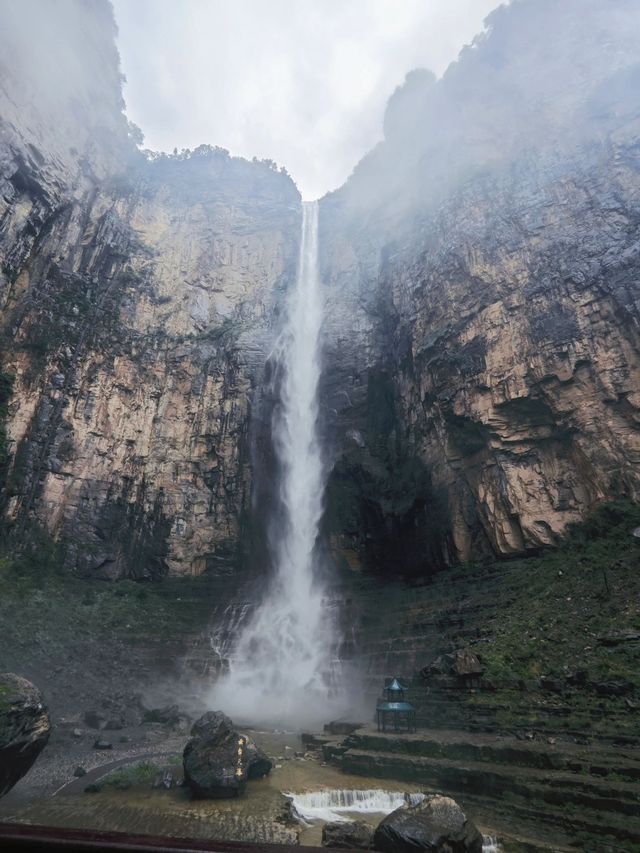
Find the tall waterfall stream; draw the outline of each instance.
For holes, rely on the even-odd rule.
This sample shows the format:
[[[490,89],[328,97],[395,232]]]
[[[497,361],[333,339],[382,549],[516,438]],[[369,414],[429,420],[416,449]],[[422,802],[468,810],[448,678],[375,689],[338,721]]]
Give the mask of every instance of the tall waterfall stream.
[[[219,625],[216,645],[229,663],[229,671],[218,678],[210,697],[212,707],[223,710],[236,721],[283,730],[317,725],[343,710],[339,696],[332,695],[332,657],[335,644],[332,616],[326,593],[318,579],[316,544],[322,511],[324,472],[318,433],[318,387],[321,369],[320,338],[323,309],[318,270],[318,205],[314,202],[303,204],[302,234],[296,286],[289,295],[285,325],[279,340],[276,358],[282,372],[280,403],[273,422],[273,436],[281,473],[280,494],[284,521],[271,545],[276,571],[264,599],[254,608],[250,604],[227,605]],[[302,759],[302,763],[277,765],[266,785],[279,787],[288,778],[300,791],[285,794],[291,801],[293,814],[302,823],[302,844],[320,844],[321,825],[328,821],[366,820],[374,827],[381,818],[409,800],[414,805],[425,796],[408,785],[403,791],[361,786],[367,782]],[[485,835],[482,853],[498,851],[494,838]],[[359,787],[343,788],[338,784],[350,781]],[[323,781],[321,789],[313,790],[313,782]]]
[[[229,672],[219,679],[212,691],[212,703],[238,720],[277,726],[297,726],[323,720],[331,711],[330,682],[333,633],[323,590],[318,580],[315,547],[321,515],[324,484],[323,464],[318,436],[318,385],[321,371],[320,338],[323,309],[318,270],[318,202],[304,202],[303,207],[301,244],[296,284],[289,295],[285,326],[278,342],[277,361],[283,372],[280,405],[274,416],[273,436],[281,474],[280,495],[283,511],[282,525],[271,545],[276,571],[268,592],[239,632],[231,651]]]

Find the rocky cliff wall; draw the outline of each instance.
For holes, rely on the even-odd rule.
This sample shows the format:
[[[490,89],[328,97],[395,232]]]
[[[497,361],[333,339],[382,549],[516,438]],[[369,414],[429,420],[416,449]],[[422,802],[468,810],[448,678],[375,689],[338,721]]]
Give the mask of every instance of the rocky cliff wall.
[[[640,241],[640,116],[637,99],[640,66],[636,38],[640,17],[634,4],[516,3],[491,15],[487,31],[437,83],[428,73],[415,72],[391,99],[385,124],[386,140],[360,164],[344,188],[324,199],[322,210],[323,267],[330,313],[325,395],[334,420],[336,462],[329,482],[327,527],[336,551],[353,567],[368,565],[403,574],[424,574],[437,565],[485,552],[508,556],[557,542],[561,533],[604,497],[639,497],[640,358],[638,280]]]
[[[3,371],[13,384],[6,420],[8,450],[4,507],[11,534],[19,540],[36,524],[66,544],[68,565],[81,572],[110,577],[202,572],[207,567],[226,570],[237,556],[251,492],[249,417],[277,325],[279,294],[294,272],[299,219],[299,195],[291,179],[264,164],[246,162],[204,145],[190,156],[145,158],[135,148],[124,116],[111,7],[97,1],[61,4],[50,52],[41,53],[43,33],[30,34],[22,10],[1,37],[8,45],[2,82],[2,132],[0,153]]]
[[[321,262],[327,300],[322,406],[329,473],[325,530],[335,554],[348,565],[421,576],[439,566],[480,553],[511,555],[552,543],[602,497],[638,497],[638,259],[640,19],[635,2],[517,0],[492,14],[486,31],[437,82],[427,71],[412,72],[388,103],[384,142],[363,159],[346,185],[321,203]],[[188,156],[145,158],[135,146],[136,131],[124,119],[112,13],[106,0],[67,1],[48,20],[36,17],[33,3],[12,7],[1,36],[0,219],[2,366],[0,405],[6,415],[4,515],[17,540],[38,524],[66,543],[68,563],[80,572],[115,577],[228,570],[252,535],[250,518],[275,492],[255,481],[269,466],[271,352],[283,294],[296,272],[300,195],[287,175],[204,146]]]

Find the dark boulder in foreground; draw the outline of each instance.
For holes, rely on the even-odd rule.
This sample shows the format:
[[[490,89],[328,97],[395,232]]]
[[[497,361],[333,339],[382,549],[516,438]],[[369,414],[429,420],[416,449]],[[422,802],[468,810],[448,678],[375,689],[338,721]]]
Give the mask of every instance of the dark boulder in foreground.
[[[374,833],[373,847],[383,853],[418,853],[423,850],[432,853],[482,853],[483,837],[473,822],[467,819],[459,805],[451,798],[439,795],[427,796],[422,802],[412,806],[406,805],[396,810],[381,821]]]
[[[0,797],[7,793],[30,768],[48,741],[51,728],[48,713],[39,690],[27,680],[16,675],[8,673],[0,673]]]
[[[351,822],[332,822],[324,825],[322,831],[322,846],[330,848],[355,849],[372,849],[374,828],[361,821],[353,821]]]
[[[191,737],[184,750],[183,757],[184,779],[194,797],[201,798],[225,798],[237,796],[243,793],[248,779],[260,778],[270,772],[272,766],[270,761],[249,738],[234,729],[232,721],[220,711],[207,713],[194,723],[191,732]]]

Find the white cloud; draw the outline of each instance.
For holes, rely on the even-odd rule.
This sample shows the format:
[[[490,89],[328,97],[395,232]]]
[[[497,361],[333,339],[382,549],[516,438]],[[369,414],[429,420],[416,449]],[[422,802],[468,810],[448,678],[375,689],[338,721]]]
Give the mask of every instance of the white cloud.
[[[439,75],[481,28],[483,19],[500,0],[113,0],[119,29],[119,45],[126,82],[127,115],[145,131],[145,146],[158,150],[193,148],[202,143],[224,146],[236,155],[274,159],[291,173],[306,198],[315,198],[342,184],[362,155],[381,138],[383,109],[389,95],[413,67],[428,67]]]

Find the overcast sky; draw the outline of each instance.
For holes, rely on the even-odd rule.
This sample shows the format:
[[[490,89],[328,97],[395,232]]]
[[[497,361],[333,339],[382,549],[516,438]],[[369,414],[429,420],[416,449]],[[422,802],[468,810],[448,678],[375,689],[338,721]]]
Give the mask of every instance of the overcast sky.
[[[118,27],[128,115],[145,133],[145,147],[167,151],[208,143],[229,149],[233,155],[273,159],[288,169],[306,199],[316,198],[342,184],[360,158],[382,137],[382,118],[386,100],[411,68],[427,67],[439,75],[483,26],[484,16],[499,4],[499,0],[113,0]]]

